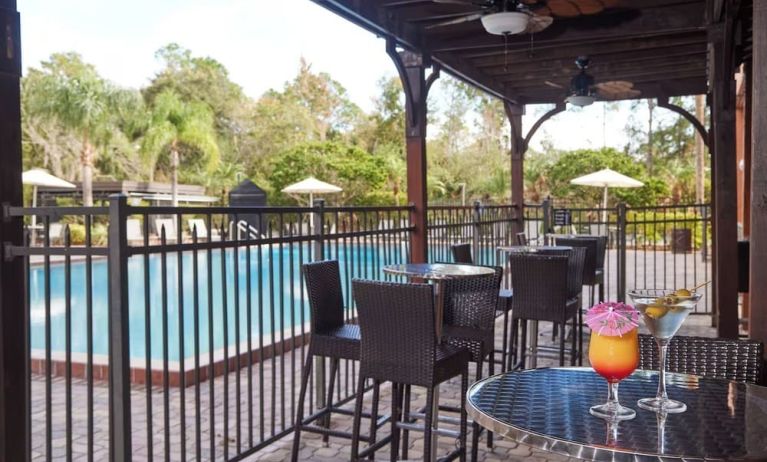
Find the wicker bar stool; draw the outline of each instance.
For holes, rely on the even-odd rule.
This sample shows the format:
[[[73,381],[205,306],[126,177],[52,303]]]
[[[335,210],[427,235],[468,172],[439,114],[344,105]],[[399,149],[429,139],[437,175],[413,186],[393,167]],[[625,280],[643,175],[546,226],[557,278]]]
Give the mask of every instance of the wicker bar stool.
[[[495,314],[499,301],[499,290],[503,274],[503,267],[493,267],[495,274],[491,277],[464,279],[454,279],[445,281],[443,337],[449,345],[465,348],[471,353],[471,362],[477,363],[475,380],[479,381],[483,376],[483,364],[488,357],[488,372],[490,376],[494,375],[494,368]],[[472,446],[471,461],[477,460],[479,436],[484,429],[474,422],[472,428]],[[487,446],[492,449],[492,433],[488,432]],[[456,412],[461,410],[444,407],[445,410]]]
[[[508,361],[509,351],[510,346],[514,344],[514,338],[510,338],[510,333],[515,330],[510,328],[510,318],[509,314],[512,308],[512,303],[513,291],[509,289],[499,289],[497,306],[495,314],[496,318],[503,317],[503,332],[501,350],[493,349],[492,363],[501,365],[501,372],[506,372],[506,365]],[[473,265],[474,263],[471,251],[471,245],[467,243],[453,244],[451,248],[454,263]],[[500,363],[495,359],[495,355],[500,353],[501,357]]]
[[[329,436],[352,439],[352,433],[333,430],[329,427],[331,413],[353,415],[351,411],[333,406],[333,393],[340,360],[360,360],[360,330],[358,326],[344,322],[344,303],[338,261],[332,260],[303,264],[303,272],[306,283],[311,314],[310,339],[298,400],[292,455],[292,461],[298,461],[301,431],[320,433],[327,444]],[[330,358],[330,374],[325,407],[304,419],[304,402],[314,360],[318,356]],[[372,445],[375,441],[377,429],[385,419],[378,420],[379,388],[378,382],[373,384],[373,411],[367,415],[371,420],[370,434],[359,438]],[[322,425],[311,425],[319,419]]]
[[[461,376],[461,394],[459,432],[450,434],[458,438],[458,447],[442,460],[466,460],[467,417],[465,407],[465,402],[468,385],[468,365],[471,355],[468,350],[453,345],[440,343],[436,335],[433,286],[427,284],[395,283],[373,281],[353,280],[353,288],[362,336],[361,347],[361,358],[358,383],[359,391],[356,401],[351,454],[354,462],[365,455],[359,452],[359,440],[363,383],[367,378],[377,382],[392,381],[391,450],[391,460],[396,461],[399,450],[401,428],[416,430],[414,424],[402,419],[403,390],[408,386],[418,386],[427,388],[424,430],[424,460],[431,462],[432,446],[432,428],[434,390],[439,384],[456,376]],[[382,442],[377,442],[367,450],[377,450]],[[440,433],[449,431],[440,429]]]
[[[702,376],[712,378],[718,378],[748,383],[760,384],[762,380],[762,358],[764,347],[762,342],[751,340],[739,340],[685,336],[674,336],[668,344],[666,362],[668,371]],[[640,333],[640,362],[638,367],[642,369],[657,370],[659,366],[658,352],[655,339],[650,335]]]
[[[546,321],[555,323],[559,328],[559,362],[562,367],[565,363],[565,326],[568,321],[577,322],[580,301],[579,297],[571,298],[568,286],[569,277],[568,264],[569,257],[564,255],[543,255],[536,253],[509,253],[512,283],[515,290],[513,301],[512,318],[516,320],[531,321]],[[576,355],[576,336],[574,332],[570,351],[571,365],[575,365]],[[523,335],[520,362],[524,365],[525,355],[525,335]]]
[[[603,240],[595,236],[576,236],[567,238],[556,238],[556,245],[575,247],[582,247],[586,249],[586,256],[584,266],[583,281],[583,285],[588,286],[590,290],[589,307],[595,304],[595,292],[596,286],[600,286],[600,294],[604,294],[602,289],[604,274],[604,250],[607,246],[602,244]],[[601,256],[601,269],[599,264],[600,256],[600,248],[603,250]]]

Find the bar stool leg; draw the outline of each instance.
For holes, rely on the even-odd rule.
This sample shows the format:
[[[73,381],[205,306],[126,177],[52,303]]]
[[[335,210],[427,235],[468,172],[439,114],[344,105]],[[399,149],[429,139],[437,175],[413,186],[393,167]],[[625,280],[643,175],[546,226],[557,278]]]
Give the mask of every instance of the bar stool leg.
[[[380,382],[375,379],[373,390],[373,398],[372,402],[371,419],[369,437],[369,447],[376,443],[376,436],[378,424],[378,414],[380,395]],[[372,452],[369,456],[369,460],[374,460],[375,456],[375,452]]]
[[[307,357],[304,367],[300,391],[299,391],[297,412],[295,424],[294,437],[291,459],[292,462],[297,462],[303,421],[304,417],[304,407],[305,395],[307,390],[307,386],[310,379],[313,359],[313,355],[309,354]]]
[[[411,389],[411,385],[403,385],[404,396],[403,399],[403,406],[404,412],[403,421],[410,424],[410,411]],[[402,460],[408,460],[409,440],[409,431],[406,429],[402,429]]]
[[[559,359],[560,367],[564,367],[565,345],[565,331],[566,323],[559,323],[560,337],[559,348],[560,357]],[[575,335],[575,333],[572,334]]]
[[[459,461],[462,462],[466,462],[467,424],[466,398],[468,387],[468,369],[467,367],[461,375],[461,385],[460,408],[461,409],[460,416],[459,441],[460,446]]]
[[[482,428],[475,422],[472,427],[472,461],[475,461],[478,455],[479,437],[482,432]],[[477,368],[476,372],[475,381],[481,380],[482,376],[482,362],[481,357],[477,362]]]
[[[364,389],[364,381],[365,379],[360,372],[358,379],[358,383],[353,422],[351,449],[351,460],[356,462],[359,458],[359,444],[360,434],[361,418]]]
[[[577,351],[577,341],[576,337],[579,337],[580,327],[576,324],[578,324],[577,316],[573,316],[572,323],[571,349],[570,354],[570,365],[575,367],[577,357],[579,354]]]
[[[583,312],[582,307],[579,306],[578,311],[578,319],[577,323],[578,331],[577,329],[578,337],[578,365],[583,367]]]
[[[508,340],[509,320],[509,316],[508,311],[504,306],[503,327],[503,337],[502,341],[501,362],[501,372],[507,372],[506,366],[509,344]],[[495,352],[493,352],[493,362],[495,357]]]
[[[402,405],[403,385],[392,383],[392,402],[391,425],[391,445],[390,462],[396,462],[399,450],[400,438],[400,429],[397,424],[399,423],[402,411]]]
[[[427,390],[425,416],[424,441],[424,462],[437,462],[432,459],[432,443],[433,445],[432,436],[433,417],[434,409],[434,391],[433,387],[429,387]]]
[[[330,423],[331,411],[333,407],[333,394],[335,386],[335,381],[338,370],[339,360],[338,358],[331,358],[330,376],[326,399],[325,415],[322,419],[325,427],[330,429]],[[329,443],[329,434],[324,434],[322,438],[325,447],[327,447]]]
[[[491,431],[487,430],[487,447],[491,449],[493,448],[493,434]],[[492,361],[490,361],[488,365],[488,370],[489,374],[488,376],[490,377],[494,375],[494,365]],[[463,405],[462,403],[462,407],[463,409]]]
[[[511,319],[511,331],[509,341],[509,347],[510,349],[508,357],[508,362],[506,366],[506,371],[512,371],[517,361],[518,347],[517,343],[518,343],[517,333],[518,329],[518,325],[520,321],[512,316]]]

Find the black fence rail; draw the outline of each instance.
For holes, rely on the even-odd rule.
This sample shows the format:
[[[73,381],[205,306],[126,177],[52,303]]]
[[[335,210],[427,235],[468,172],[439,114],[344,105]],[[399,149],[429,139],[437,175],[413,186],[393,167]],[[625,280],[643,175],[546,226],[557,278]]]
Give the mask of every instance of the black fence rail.
[[[29,227],[26,245],[8,248],[8,258],[25,258],[27,272],[29,333],[31,437],[29,443],[33,460],[105,460],[112,454],[124,456],[124,460],[239,460],[292,431],[309,321],[301,265],[309,261],[332,257],[340,261],[348,318],[355,317],[350,290],[352,278],[384,278],[381,267],[409,260],[409,207],[361,207],[251,208],[217,207],[209,208],[133,207],[119,197],[106,208],[15,208],[8,211],[12,216],[36,217],[41,226]],[[357,387],[354,363],[341,364],[335,391],[336,401],[347,399]],[[305,406],[311,411],[324,400],[324,367],[318,367]]]

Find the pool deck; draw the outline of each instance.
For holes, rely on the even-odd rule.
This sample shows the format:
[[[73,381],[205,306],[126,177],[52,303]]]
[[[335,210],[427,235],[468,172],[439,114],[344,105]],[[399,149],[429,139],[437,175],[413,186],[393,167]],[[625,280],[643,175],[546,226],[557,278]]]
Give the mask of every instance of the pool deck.
[[[495,438],[495,448],[488,450],[482,437],[479,452],[479,461],[568,460],[564,457],[532,449],[516,442]],[[72,382],[73,423],[73,461],[87,461],[88,442],[86,429],[87,415],[86,407],[87,389],[85,382],[78,379]],[[39,376],[34,376],[31,383],[32,401],[32,460],[45,460],[45,381]],[[299,460],[326,461],[348,460],[350,455],[349,440],[332,439],[326,447],[318,435],[303,433]],[[94,460],[99,461],[108,459],[108,387],[103,383],[94,385]],[[66,449],[66,436],[64,414],[66,384],[63,378],[57,377],[52,382],[52,455],[54,460],[63,460]],[[141,385],[132,388],[134,461],[148,460],[147,432],[148,428],[146,390]],[[164,460],[164,421],[162,388],[154,388],[152,392],[152,427],[154,460]],[[176,387],[169,390],[170,427],[170,460],[181,460],[180,443],[182,428],[180,416],[181,390]],[[292,433],[241,460],[250,461],[281,461],[289,459],[292,442]],[[186,460],[196,460],[194,434],[195,414],[195,399],[194,386],[185,390],[186,425],[182,427],[186,434],[187,446]],[[203,383],[200,399],[200,408],[202,460],[211,460],[211,436],[209,430],[210,402],[206,387]],[[213,439],[215,460],[224,460],[225,441],[220,423],[225,412],[220,390],[214,398],[214,418],[218,425]],[[679,332],[683,335],[716,336],[709,316],[691,316]],[[266,402],[264,410],[269,416],[275,415],[275,427],[267,420],[262,430],[268,436],[274,431],[279,432],[282,418],[290,419],[292,405],[288,403],[286,411],[269,409]],[[458,381],[452,380],[442,386],[441,399],[448,404],[457,404],[460,387]],[[421,459],[423,440],[419,433],[411,433],[409,459]],[[331,423],[334,429],[350,430],[352,418],[335,414]],[[237,451],[236,426],[234,419],[230,418],[229,443],[229,457],[233,456]],[[383,414],[388,413],[390,398],[389,385],[382,387],[381,405]],[[540,344],[551,344],[550,324],[544,324],[540,333]],[[439,453],[446,454],[455,445],[451,438],[440,438]],[[272,372],[264,369],[265,396],[278,391],[271,388]],[[413,388],[414,407],[423,403],[426,393]],[[243,424],[241,436],[243,448],[249,447],[249,430]],[[254,438],[258,440],[262,429],[259,425],[257,413],[254,409],[255,419]],[[230,389],[230,397],[234,396],[235,372],[227,377]],[[229,416],[235,416],[237,400],[229,398]],[[288,365],[294,360],[293,353],[288,353],[279,358]],[[247,419],[247,400],[240,401],[243,420]],[[380,461],[388,458],[388,446],[378,452]],[[225,377],[217,377],[214,382],[217,388],[222,390]],[[555,365],[553,360],[539,360],[540,367]],[[298,382],[285,384],[297,394]],[[388,425],[379,430],[379,436],[389,433]],[[239,372],[243,382],[248,371],[245,369]],[[370,392],[366,396],[365,406],[369,408]],[[296,350],[294,355],[300,355],[300,350]]]

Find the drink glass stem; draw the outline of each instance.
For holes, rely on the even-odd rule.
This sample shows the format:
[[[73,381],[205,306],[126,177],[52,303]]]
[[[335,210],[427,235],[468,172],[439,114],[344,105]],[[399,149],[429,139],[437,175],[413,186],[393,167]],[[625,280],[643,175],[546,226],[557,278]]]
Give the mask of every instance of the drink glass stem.
[[[665,378],[666,360],[668,341],[667,339],[656,339],[659,351],[659,376],[658,389],[656,397],[659,399],[666,400],[668,397],[666,390]]]
[[[617,408],[620,406],[618,396],[618,388],[619,382],[615,381],[608,381],[608,404]]]

